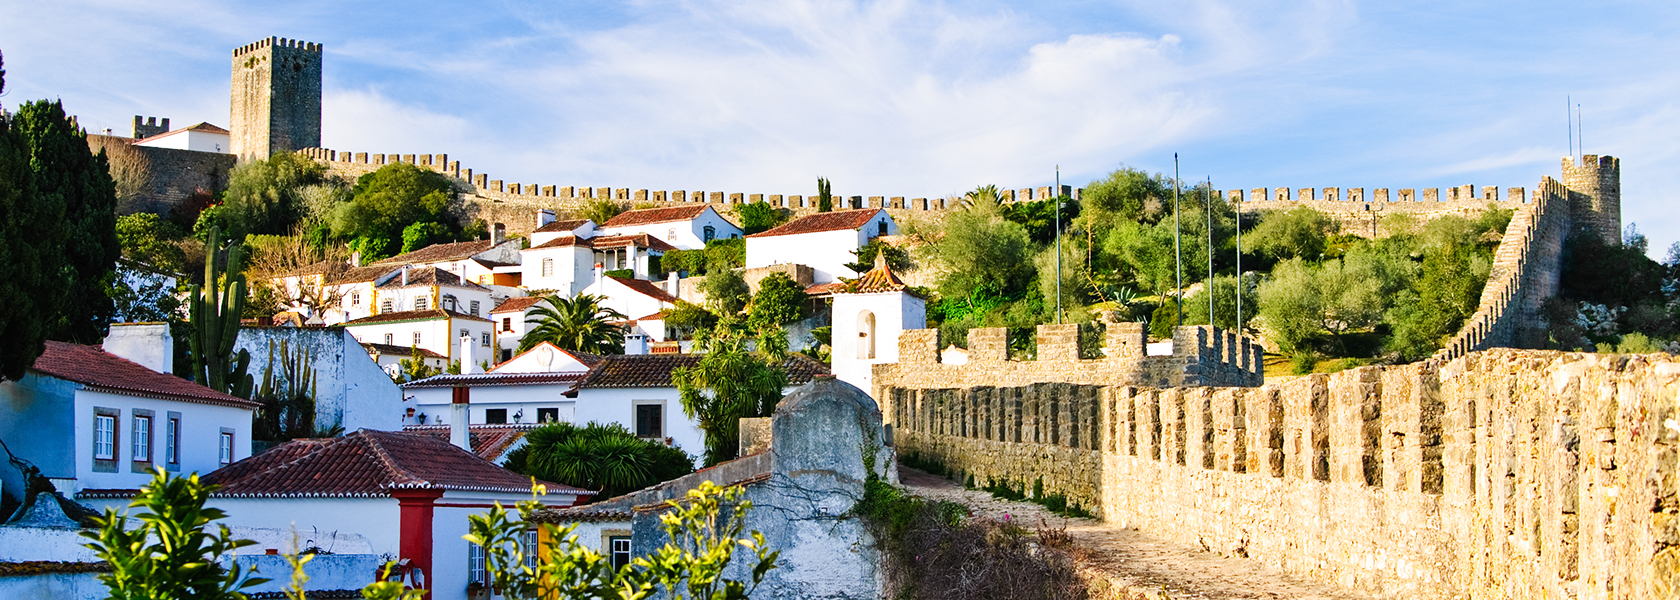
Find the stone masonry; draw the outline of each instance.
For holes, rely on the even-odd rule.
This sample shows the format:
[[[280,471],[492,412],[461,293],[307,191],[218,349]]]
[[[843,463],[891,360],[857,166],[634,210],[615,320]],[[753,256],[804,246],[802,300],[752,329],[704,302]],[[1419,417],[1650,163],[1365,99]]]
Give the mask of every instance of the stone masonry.
[[[322,44],[272,37],[235,49],[232,53],[232,70],[230,116],[231,152],[241,158],[266,159],[271,153],[318,147],[321,142]]]
[[[1680,359],[1668,355],[1628,356],[1497,349],[1397,367],[1367,367],[1251,388],[1144,388],[1121,384],[1049,383],[987,386],[896,371],[878,372],[875,379],[900,452],[943,463],[978,480],[1043,481],[1046,490],[1096,510],[1111,523],[1224,554],[1251,558],[1291,574],[1379,598],[1672,598],[1680,594]]]

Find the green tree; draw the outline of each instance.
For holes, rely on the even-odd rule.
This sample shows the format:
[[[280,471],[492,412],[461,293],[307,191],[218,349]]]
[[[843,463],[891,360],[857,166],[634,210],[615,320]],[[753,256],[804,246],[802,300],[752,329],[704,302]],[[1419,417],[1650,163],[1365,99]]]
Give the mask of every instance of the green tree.
[[[668,272],[685,272],[691,276],[705,275],[707,268],[707,257],[704,249],[676,249],[665,252],[660,261],[661,268]]]
[[[808,310],[808,296],[802,287],[786,274],[777,272],[770,274],[760,281],[759,291],[751,299],[748,321],[756,326],[780,327],[806,318]]]
[[[534,306],[526,322],[534,326],[522,337],[518,351],[522,353],[545,341],[549,342],[563,349],[594,354],[619,354],[623,352],[624,334],[623,327],[610,322],[629,318],[613,309],[601,306],[602,297],[582,293],[571,299],[551,295]]]
[[[245,598],[240,590],[269,581],[246,573],[237,561],[223,561],[241,548],[256,544],[252,540],[235,539],[226,525],[217,524],[217,530],[207,530],[210,523],[227,517],[222,510],[203,506],[217,486],[202,484],[196,474],[184,477],[172,477],[160,467],[149,485],[141,487],[130,506],[144,510],[135,517],[139,524],[130,526],[129,515],[107,507],[103,516],[95,518],[100,529],[80,534],[94,541],[85,545],[111,566],[111,572],[99,576],[114,600],[162,600],[166,599],[231,600]]]
[[[611,498],[693,473],[693,459],[680,449],[665,445],[662,441],[640,438],[617,423],[605,424],[593,423],[583,426],[560,422],[535,429],[526,434],[527,444],[509,453],[504,468],[542,480],[601,492],[596,499]]]
[[[431,366],[426,362],[426,358],[417,346],[411,346],[411,353],[409,357],[404,359],[399,359],[399,376],[392,378],[398,383],[414,381],[441,374],[442,370]]]
[[[47,319],[49,338],[85,344],[97,343],[105,337],[115,307],[108,294],[114,279],[114,266],[121,253],[115,233],[116,194],[105,153],[91,154],[85,135],[57,102],[35,101],[20,106],[13,125],[26,146],[33,193],[64,206],[60,218],[69,231],[61,246],[51,247],[63,257],[60,269],[52,273],[65,301],[52,306],[51,310],[31,316]]]
[[[1108,264],[1125,275],[1140,288],[1166,297],[1176,286],[1177,276],[1171,220],[1166,220],[1162,224],[1152,225],[1123,220],[1109,230],[1102,242],[1103,253]]]
[[[1300,258],[1315,260],[1321,257],[1325,251],[1328,237],[1339,230],[1338,223],[1325,214],[1307,207],[1298,207],[1285,211],[1273,211],[1266,214],[1259,224],[1244,239],[1244,246],[1258,254],[1281,260]]]
[[[1482,253],[1467,245],[1450,245],[1432,249],[1426,253],[1415,287],[1398,295],[1387,317],[1394,331],[1388,346],[1409,361],[1426,358],[1442,345],[1476,309],[1491,269],[1491,261]]]
[[[720,270],[741,268],[745,266],[745,240],[738,238],[730,239],[715,239],[707,242],[705,249],[707,266],[706,270],[709,273],[715,270]]]
[[[778,209],[763,201],[735,205],[733,210],[741,222],[741,226],[745,234],[752,234],[768,230],[777,226],[786,221],[786,216]]]
[[[442,174],[405,163],[393,163],[360,177],[353,189],[351,200],[336,205],[329,220],[332,232],[335,236],[349,241],[352,250],[361,252],[364,263],[391,256],[400,250],[405,229],[417,223],[436,223],[442,225],[452,236],[460,233],[463,211],[461,200],[452,182]]]
[[[786,357],[786,338],[779,328],[766,328],[752,331],[739,321],[726,315],[715,329],[697,331],[694,352],[704,355],[695,367],[674,369],[672,375],[680,394],[680,401],[687,416],[696,420],[705,437],[705,464],[712,465],[737,457],[739,436],[738,423],[739,418],[770,416],[787,384],[787,374],[779,365]],[[748,343],[756,343],[757,351],[748,351]]]
[[[1003,219],[994,187],[988,187],[970,193],[966,198],[967,207],[948,214],[943,225],[943,236],[928,236],[934,241],[927,246],[930,259],[944,271],[939,281],[939,292],[946,297],[964,297],[979,289],[989,289],[1008,297],[1019,295],[1033,276],[1032,248],[1026,232],[1022,225]]]
[[[1192,325],[1210,323],[1218,327],[1230,330],[1236,329],[1237,278],[1233,276],[1216,276],[1210,286],[1206,286],[1195,294],[1185,298],[1185,323]],[[1254,317],[1259,304],[1259,298],[1254,278],[1245,278],[1242,297],[1243,325],[1246,326]],[[1211,287],[1213,296],[1212,319],[1209,318],[1208,291]]]
[[[1079,206],[1064,195],[1057,198],[1004,204],[1001,208],[1001,213],[1004,218],[1022,225],[1033,242],[1040,244],[1053,243],[1057,230],[1057,210],[1060,203],[1061,229],[1065,231],[1077,216]]]
[[[7,342],[0,345],[0,378],[17,380],[44,350],[51,315],[64,303],[66,292],[58,275],[64,271],[63,247],[69,233],[65,218],[65,201],[61,194],[37,194],[30,166],[31,152],[26,138],[19,132],[17,119],[0,110],[0,257],[0,300],[7,308],[0,316],[0,338]]]
[[[1173,182],[1160,174],[1152,175],[1136,168],[1124,167],[1086,185],[1081,196],[1081,211],[1089,241],[1094,242],[1110,227],[1122,222],[1154,223],[1169,214]]]
[[[598,225],[606,222],[624,211],[625,206],[611,199],[604,197],[590,200],[580,212],[579,216],[593,221]]]
[[[160,273],[145,265],[125,260],[108,293],[113,302],[114,310],[113,316],[114,322],[181,322],[178,312],[182,302],[176,295],[178,286],[169,284],[170,274]]]
[[[723,487],[709,481],[686,493],[685,498],[669,500],[660,520],[668,540],[664,546],[615,570],[609,557],[580,544],[574,525],[561,527],[532,518],[544,507],[532,500],[518,504],[518,518],[498,504],[483,515],[469,515],[469,532],[465,539],[483,548],[489,584],[507,598],[521,600],[545,600],[553,598],[584,598],[606,600],[641,600],[658,594],[672,600],[747,600],[769,571],[776,568],[779,552],[771,550],[757,530],[743,536],[746,513],[753,505],[742,497],[743,487]],[[739,548],[751,553],[744,564],[750,567],[750,581],[729,580],[723,576]],[[542,539],[553,540],[534,556],[527,556],[525,541],[534,521]],[[379,598],[396,598],[388,585]]]
[[[817,181],[818,192],[817,197],[817,212],[821,213],[833,211],[833,197],[831,193],[831,183],[825,178],[819,177]]]
[[[186,269],[186,255],[176,241],[183,237],[173,224],[162,219],[156,214],[143,212],[117,217],[115,229],[122,257],[146,264],[165,272],[180,273]]]
[[[861,275],[873,269],[878,256],[884,254],[889,268],[898,272],[906,272],[914,269],[915,265],[909,251],[887,243],[878,237],[871,240],[853,252],[858,259],[854,262],[843,266]]]
[[[423,222],[412,224],[403,229],[401,253],[412,252],[437,243],[445,243],[453,241],[454,236],[446,225],[436,222]]]
[[[739,271],[714,264],[700,286],[700,290],[706,295],[709,307],[717,314],[724,316],[737,315],[745,308],[750,297],[750,288]]]
[[[266,159],[245,161],[235,166],[229,174],[228,186],[214,222],[204,225],[219,225],[231,239],[242,239],[249,234],[283,235],[291,232],[295,225],[309,213],[310,205],[307,188],[321,185],[325,180],[326,167],[299,153],[277,153]]]
[[[677,339],[689,338],[697,331],[701,329],[708,329],[715,326],[718,320],[717,316],[699,305],[687,302],[679,299],[671,310],[667,312],[664,323]]]

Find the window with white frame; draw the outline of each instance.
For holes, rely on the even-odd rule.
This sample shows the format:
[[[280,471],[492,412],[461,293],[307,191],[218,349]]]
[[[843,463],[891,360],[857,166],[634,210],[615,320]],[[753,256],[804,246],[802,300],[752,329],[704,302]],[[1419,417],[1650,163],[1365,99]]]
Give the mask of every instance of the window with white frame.
[[[390,333],[386,333],[384,336],[384,343],[388,345],[394,345],[394,334]]]
[[[475,300],[470,302],[470,314],[477,316],[479,313],[481,306],[480,301]]]
[[[181,429],[181,417],[172,415],[168,419],[166,425],[166,436],[165,459],[168,464],[178,465],[180,462],[180,453],[179,444]]]
[[[483,332],[481,335],[481,347],[489,347],[491,344],[491,334],[488,332]]]
[[[488,583],[485,561],[485,554],[484,549],[481,545],[469,542],[468,565],[468,582],[484,585]]]
[[[413,345],[417,346],[421,344],[421,332],[415,331],[412,336],[412,341]]]
[[[668,228],[667,241],[675,241],[677,233],[676,228]]]
[[[105,414],[95,416],[94,445],[94,459],[99,460],[115,460],[114,443],[116,420],[116,416]]]
[[[535,528],[526,529],[523,541],[523,551],[525,558],[525,566],[534,569],[537,567],[539,551],[539,530]]]
[[[444,310],[455,311],[457,310],[457,302],[455,297],[451,295],[447,295],[442,298],[441,306]]]
[[[360,302],[361,296],[359,291],[353,291],[350,295],[350,302],[351,306],[356,307],[360,307]]]
[[[139,415],[133,416],[132,439],[132,460],[136,462],[151,462],[152,417]]]
[[[393,311],[393,301],[388,298],[381,301],[381,307],[380,311],[383,313],[388,313]]]
[[[541,276],[546,277],[554,276],[554,262],[553,258],[543,258],[541,261]]]
[[[614,536],[609,538],[610,552],[610,556],[614,570],[619,569],[631,562],[631,538],[628,536]]]
[[[429,306],[429,298],[425,296],[420,296],[415,298],[414,303],[414,310],[426,310]]]
[[[234,432],[225,430],[220,433],[219,440],[219,463],[224,465],[233,463],[234,449]]]

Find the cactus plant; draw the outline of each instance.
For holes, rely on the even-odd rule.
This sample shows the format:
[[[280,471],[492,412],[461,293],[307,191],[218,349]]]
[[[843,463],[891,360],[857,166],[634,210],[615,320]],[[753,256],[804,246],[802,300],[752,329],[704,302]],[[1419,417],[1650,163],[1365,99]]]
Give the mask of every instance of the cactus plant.
[[[277,347],[273,339],[269,343],[268,360],[256,398],[263,405],[258,421],[257,436],[270,441],[281,441],[315,435],[315,415],[318,375],[313,366],[313,354],[300,345],[294,353],[287,340],[280,340]],[[280,370],[276,371],[277,357]]]
[[[206,252],[204,284],[192,286],[189,302],[189,318],[191,325],[189,344],[193,367],[193,379],[202,385],[243,398],[251,398],[254,379],[247,372],[250,360],[249,352],[242,349],[235,353],[234,347],[241,324],[240,320],[246,299],[246,284],[242,271],[244,251],[242,246],[234,245],[228,248],[225,272],[218,268],[216,257],[220,233],[219,228],[212,227]]]

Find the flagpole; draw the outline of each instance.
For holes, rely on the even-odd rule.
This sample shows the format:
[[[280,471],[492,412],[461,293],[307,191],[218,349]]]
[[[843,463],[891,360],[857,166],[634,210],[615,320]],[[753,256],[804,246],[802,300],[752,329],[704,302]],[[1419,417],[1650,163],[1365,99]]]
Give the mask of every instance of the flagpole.
[[[1183,305],[1182,301],[1183,277],[1181,236],[1179,162],[1176,151],[1174,157],[1175,172],[1174,183],[1174,210],[1175,232],[1174,244],[1175,248],[1175,305],[1177,309],[1177,326],[1183,326]]]
[[[1052,195],[1056,203],[1055,216],[1056,266],[1056,306],[1057,324],[1063,324],[1062,291],[1062,254],[1060,238],[1060,212],[1061,198],[1059,180],[1059,165],[1055,166],[1055,183],[1056,187]]]

